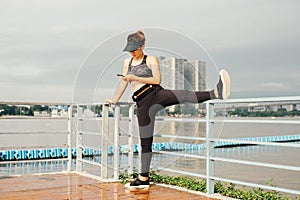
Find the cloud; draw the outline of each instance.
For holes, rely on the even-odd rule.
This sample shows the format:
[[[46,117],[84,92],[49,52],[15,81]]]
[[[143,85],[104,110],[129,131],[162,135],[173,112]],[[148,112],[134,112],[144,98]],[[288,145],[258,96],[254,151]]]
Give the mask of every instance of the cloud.
[[[72,1],[39,1],[33,0],[14,2],[4,0],[1,4],[0,20],[1,24],[0,41],[0,82],[2,94],[5,97],[31,99],[30,89],[35,92],[35,99],[49,99],[53,94],[55,98],[69,98],[70,91],[80,65],[88,55],[97,45],[113,35],[129,30],[133,30],[143,27],[160,27],[178,31],[192,38],[206,48],[220,68],[224,67],[228,68],[232,76],[234,96],[245,96],[298,94],[299,82],[297,77],[300,72],[300,62],[299,58],[300,48],[300,25],[299,1],[255,0],[242,2],[234,0],[223,2],[214,0],[204,1],[189,1],[182,7],[182,1],[176,0],[154,0],[151,4],[141,2],[137,4],[132,1],[99,1],[95,0],[87,1],[80,0]],[[109,84],[113,89],[116,79],[115,77],[109,79],[99,87],[108,88]],[[38,92],[40,84],[47,92]],[[122,45],[109,47],[106,51],[117,48]],[[55,90],[61,92],[59,96],[55,95]],[[122,68],[114,65],[116,71]],[[16,97],[13,91],[20,91]],[[98,67],[104,66],[99,62]],[[60,91],[64,89],[65,93]]]
[[[41,75],[41,68],[33,66],[29,64],[29,66],[27,63],[23,63],[22,67],[14,66],[16,65],[10,66],[1,66],[1,72],[3,69],[2,76],[13,78],[15,78],[28,77],[33,78]]]
[[[268,82],[270,83],[265,83],[258,85],[258,89],[261,90],[273,90],[284,89],[288,89],[291,87],[288,85],[283,83],[273,82]]]
[[[36,102],[63,102],[70,103],[72,99],[72,86],[70,85],[50,85],[28,84],[24,85],[18,84],[17,86],[12,84],[1,84],[0,87],[1,92],[0,101],[6,102],[10,101],[15,102],[31,102],[29,101]]]

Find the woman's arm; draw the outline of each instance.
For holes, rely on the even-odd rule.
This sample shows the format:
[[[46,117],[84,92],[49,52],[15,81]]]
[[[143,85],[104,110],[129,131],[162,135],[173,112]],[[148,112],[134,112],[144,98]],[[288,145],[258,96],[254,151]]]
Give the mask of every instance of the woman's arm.
[[[159,64],[157,57],[153,56],[148,56],[147,59],[147,64],[149,64],[151,69],[152,69],[152,73],[153,77],[139,77],[131,74],[127,75],[126,76],[121,78],[123,80],[128,82],[135,81],[144,84],[160,84],[161,82],[161,76]]]
[[[127,87],[128,83],[127,81],[123,80],[123,77],[120,77],[121,81],[119,84],[116,92],[113,99],[107,99],[105,102],[107,103],[116,104],[122,96]],[[127,74],[128,69],[128,65],[129,61],[127,58],[124,62],[123,69],[123,74]]]

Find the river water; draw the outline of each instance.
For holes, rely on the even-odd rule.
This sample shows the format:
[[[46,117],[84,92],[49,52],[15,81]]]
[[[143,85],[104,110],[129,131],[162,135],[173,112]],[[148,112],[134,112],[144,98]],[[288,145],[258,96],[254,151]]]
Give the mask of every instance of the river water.
[[[0,149],[15,148],[22,148],[30,146],[36,147],[49,146],[63,146],[67,144],[67,120],[58,118],[44,119],[24,118],[26,119],[8,119],[0,118]],[[279,170],[263,167],[254,167],[245,165],[220,162],[215,162],[215,175],[220,177],[252,182],[257,183],[264,183],[273,178],[272,184],[282,187],[287,187],[291,189],[300,190],[300,172],[296,171],[283,170]],[[253,161],[295,166],[300,167],[300,148],[265,146],[242,146],[244,147],[220,148],[216,149],[215,156],[227,158],[234,158]],[[289,135],[300,134],[300,125],[272,124],[226,123],[215,123],[214,137],[225,138],[257,137],[266,136]],[[159,134],[183,136],[198,137],[204,137],[206,129],[204,122],[187,122],[179,121],[175,122],[162,120],[157,120],[154,133]],[[152,161],[152,167],[156,169],[157,167],[165,168],[178,169],[191,172],[205,174],[205,160],[193,159],[167,155],[155,154]],[[81,126],[81,129],[88,132],[99,133],[101,129],[101,121],[99,120],[84,121]],[[99,148],[101,140],[99,135],[84,135],[82,142],[85,146]],[[128,119],[123,118],[120,125],[121,137],[120,142],[123,146],[128,143]],[[156,137],[153,142],[173,142],[196,143],[202,143],[196,140],[179,140]],[[114,129],[113,120],[111,117],[109,128],[110,131],[109,142],[111,146],[113,143],[113,133]],[[138,142],[137,124],[134,121],[134,143]],[[204,155],[205,151],[191,151],[186,153],[200,155]],[[73,147],[76,141],[73,136]],[[291,120],[299,120],[299,118],[294,118]]]

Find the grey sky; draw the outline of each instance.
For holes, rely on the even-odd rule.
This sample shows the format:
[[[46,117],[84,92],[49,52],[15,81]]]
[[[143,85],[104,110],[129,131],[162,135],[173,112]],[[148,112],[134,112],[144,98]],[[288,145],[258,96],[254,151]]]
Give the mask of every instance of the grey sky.
[[[191,38],[205,47],[219,68],[225,67],[230,71],[232,78],[232,97],[295,96],[300,94],[300,82],[298,77],[300,73],[300,15],[299,11],[300,2],[296,0],[281,1],[277,0],[234,0],[218,1],[214,0],[200,1],[159,0],[149,1],[118,1],[114,0],[106,1],[98,0],[60,1],[56,0],[46,1],[16,1],[2,0],[0,6],[0,101],[72,101],[73,83],[81,65],[90,53],[101,43],[115,35],[145,27],[155,27],[177,31]],[[104,86],[101,94],[102,98],[111,96],[118,80],[112,73],[111,82],[111,88]],[[124,56],[121,51],[116,50],[109,52]],[[122,66],[115,66],[115,71],[121,71]],[[123,43],[117,47],[124,47]]]

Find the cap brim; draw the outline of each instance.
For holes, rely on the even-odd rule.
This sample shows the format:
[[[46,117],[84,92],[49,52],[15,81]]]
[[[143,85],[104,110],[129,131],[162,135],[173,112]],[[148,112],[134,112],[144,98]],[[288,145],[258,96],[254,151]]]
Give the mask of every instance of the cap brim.
[[[137,50],[140,46],[132,44],[127,44],[123,50],[124,51],[132,52],[133,51]]]

